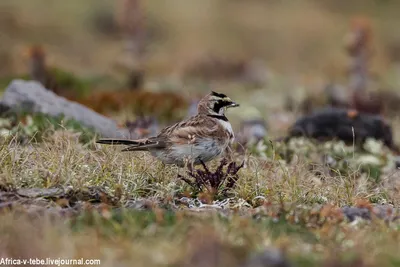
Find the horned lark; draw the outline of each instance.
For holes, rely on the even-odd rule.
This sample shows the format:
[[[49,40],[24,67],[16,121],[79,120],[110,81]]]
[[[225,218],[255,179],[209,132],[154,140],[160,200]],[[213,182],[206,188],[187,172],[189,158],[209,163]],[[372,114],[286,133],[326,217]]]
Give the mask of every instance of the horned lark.
[[[109,139],[101,139],[96,142],[102,144],[129,145],[121,151],[148,151],[154,156],[166,164],[173,164],[182,167],[189,162],[190,166],[195,165],[212,160],[224,152],[234,140],[234,133],[230,123],[225,115],[226,108],[236,107],[240,106],[224,94],[212,92],[199,101],[197,109],[197,115],[163,129],[157,136],[144,139],[133,140]]]

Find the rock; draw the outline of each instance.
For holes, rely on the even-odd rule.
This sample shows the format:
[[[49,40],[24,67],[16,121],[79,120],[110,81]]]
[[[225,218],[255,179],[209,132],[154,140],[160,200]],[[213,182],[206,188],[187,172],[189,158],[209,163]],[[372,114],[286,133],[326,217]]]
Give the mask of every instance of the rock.
[[[353,221],[358,217],[366,220],[370,220],[371,219],[371,215],[369,210],[367,208],[349,207],[343,207],[342,210],[343,213],[351,223]]]
[[[289,133],[286,139],[286,143],[290,138],[303,136],[304,137],[316,139],[322,141],[336,139],[341,140],[349,144],[352,144],[354,140],[356,145],[362,145],[368,138],[372,138],[376,140],[380,140],[389,148],[396,153],[400,151],[393,139],[393,132],[391,127],[382,116],[376,115],[372,115],[351,110],[339,108],[327,108],[312,112],[314,113],[302,117],[295,122],[293,126],[289,129]]]
[[[377,204],[379,205],[375,205],[370,209],[363,207],[349,207],[347,206],[342,208],[342,212],[347,218],[350,222],[354,221],[357,217],[366,220],[371,220],[375,215],[375,218],[387,221],[394,221],[398,219],[397,216],[399,211],[398,209],[394,209],[391,205],[381,205]]]
[[[151,210],[153,203],[149,200],[144,199],[136,200],[130,199],[132,200],[128,200],[124,205],[126,209],[141,210],[139,211]]]
[[[398,170],[400,167],[400,156],[395,156],[395,165]]]
[[[390,221],[394,220],[394,215],[398,213],[398,210],[396,210],[390,205],[375,205],[374,207],[373,205],[372,211],[377,218],[385,220]]]
[[[99,114],[83,105],[68,100],[55,94],[50,91],[45,89],[40,83],[33,81],[13,80],[6,90],[0,103],[0,105],[4,105],[16,110],[22,110],[30,112],[37,112],[46,114],[52,116],[56,116],[63,115],[67,118],[76,120],[86,127],[92,128],[102,136],[108,138],[123,138],[129,136],[128,130],[118,128],[117,123],[111,119]]]
[[[46,197],[52,197],[56,198],[61,196],[64,195],[64,190],[61,188],[22,188],[17,190],[17,193],[19,196],[31,198]]]

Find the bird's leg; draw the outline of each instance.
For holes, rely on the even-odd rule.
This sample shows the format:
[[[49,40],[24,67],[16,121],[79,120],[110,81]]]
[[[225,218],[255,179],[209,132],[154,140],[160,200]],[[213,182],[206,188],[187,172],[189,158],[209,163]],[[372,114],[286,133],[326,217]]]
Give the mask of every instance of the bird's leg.
[[[188,163],[188,168],[191,173],[193,172],[194,168],[194,161],[190,161],[189,165]]]
[[[185,173],[183,172],[182,176],[180,173],[182,168],[183,169],[184,169],[186,165],[182,166],[178,166],[177,169],[177,177],[178,179],[182,179],[184,177]]]
[[[190,159],[191,158],[187,158],[183,161],[185,161],[184,167],[187,168],[190,173],[192,173],[194,169],[194,160]]]
[[[228,161],[233,161],[233,151],[231,146],[227,146],[224,152],[224,156],[223,154],[224,159],[226,159]]]
[[[183,158],[184,164],[182,167],[184,170],[185,168],[189,169],[188,164],[188,159],[185,158],[184,160]],[[177,177],[180,178],[182,177],[179,172],[180,172],[180,169],[182,168],[178,167]]]

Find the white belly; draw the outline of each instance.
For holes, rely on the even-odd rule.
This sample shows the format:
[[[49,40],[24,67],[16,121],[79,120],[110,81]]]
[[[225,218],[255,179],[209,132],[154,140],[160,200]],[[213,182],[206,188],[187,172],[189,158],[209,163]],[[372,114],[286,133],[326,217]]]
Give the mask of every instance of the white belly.
[[[179,166],[183,166],[187,160],[191,161],[195,164],[200,164],[200,161],[206,162],[211,160],[218,156],[223,152],[226,147],[220,146],[222,145],[215,140],[211,139],[207,139],[195,144],[184,144],[173,146],[170,150],[160,151],[153,151],[152,154],[158,158],[166,164],[175,164]]]

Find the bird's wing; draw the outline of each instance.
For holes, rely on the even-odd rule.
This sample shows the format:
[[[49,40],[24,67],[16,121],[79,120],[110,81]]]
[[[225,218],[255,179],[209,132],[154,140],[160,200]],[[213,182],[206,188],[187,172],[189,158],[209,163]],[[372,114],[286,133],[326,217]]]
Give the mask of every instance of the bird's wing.
[[[207,116],[202,115],[198,115],[163,129],[157,137],[160,140],[162,140],[167,143],[186,144],[195,143],[200,140],[205,138],[218,137],[214,135],[216,134],[221,127],[219,125],[215,120]]]

